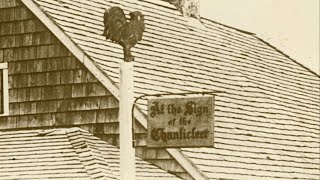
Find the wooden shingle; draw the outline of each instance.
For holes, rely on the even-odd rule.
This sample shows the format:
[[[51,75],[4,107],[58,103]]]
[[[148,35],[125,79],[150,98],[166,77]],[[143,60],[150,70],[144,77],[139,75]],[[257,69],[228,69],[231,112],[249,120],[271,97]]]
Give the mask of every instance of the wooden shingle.
[[[42,86],[46,85],[46,73],[37,73],[36,75],[37,79],[36,77],[37,81],[37,86]]]
[[[16,0],[3,0],[2,2],[1,0],[0,7],[1,8],[6,8],[15,7],[21,5],[20,1]]]
[[[17,127],[21,128],[25,128],[28,127],[28,119],[29,121],[28,116],[18,116],[17,119]]]
[[[66,70],[68,71],[63,71],[59,72],[61,73],[61,84],[72,84],[73,82],[73,77],[74,73],[73,70]]]
[[[3,52],[3,59],[5,59],[7,61],[12,61],[14,56],[13,57],[14,52],[13,54],[13,49],[5,49]]]
[[[30,101],[37,101],[41,100],[41,94],[42,90],[41,87],[33,87],[35,88],[30,88]]]
[[[17,127],[17,119],[19,118],[15,117],[8,117],[7,122],[7,127],[5,128],[12,128],[13,129]]]
[[[48,113],[49,111],[49,101],[37,101],[36,104],[37,102],[36,108],[37,106],[36,110],[38,114],[43,113]]]
[[[72,87],[72,97],[83,97],[84,95],[84,84],[73,84]]]
[[[9,107],[10,112],[8,112],[12,115],[19,115],[20,111],[20,104],[18,103],[11,103],[10,102]]]
[[[42,114],[37,118],[39,119],[41,124],[34,127],[51,127],[56,125],[56,115],[54,114]]]
[[[33,45],[33,34],[31,33],[27,34],[23,34],[22,37],[22,45],[25,46],[29,46]]]
[[[49,57],[49,46],[48,45],[44,45],[42,46],[38,46],[37,49],[37,58],[45,58]]]
[[[4,60],[4,50],[0,49],[0,63],[6,62]]]
[[[32,18],[32,14],[26,7],[22,6],[14,8],[14,19],[17,20],[23,20],[30,19]]]
[[[56,85],[60,84],[60,72],[58,71],[54,71],[56,72],[48,72],[47,75],[46,79],[47,85]]]
[[[9,97],[9,103],[13,102],[17,102],[18,100],[18,90],[16,89],[10,89],[9,91],[9,95],[10,99]]]

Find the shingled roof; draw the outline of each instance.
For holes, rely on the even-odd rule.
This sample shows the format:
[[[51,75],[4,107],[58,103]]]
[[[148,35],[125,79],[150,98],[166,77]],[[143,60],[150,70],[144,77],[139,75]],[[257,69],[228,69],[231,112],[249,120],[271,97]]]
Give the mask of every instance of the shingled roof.
[[[119,149],[103,141],[84,130],[77,128],[71,128],[69,129],[32,130],[0,132],[0,142],[1,146],[0,155],[0,179],[4,180],[15,179],[74,179],[78,180],[87,179],[119,179],[120,175],[119,160]],[[148,179],[177,180],[178,178],[138,158],[136,160],[136,169],[137,179]]]
[[[120,46],[105,40],[102,35],[103,29],[103,14],[106,8],[113,6],[119,6],[125,10],[126,14],[131,11],[136,10],[142,11],[145,16],[146,31],[141,42],[133,49],[135,72],[135,97],[145,94],[194,92],[199,91],[220,91],[215,100],[214,148],[188,148],[182,149],[182,153],[201,171],[210,179],[224,178],[231,179],[318,179],[320,175],[319,168],[320,129],[319,125],[320,97],[320,80],[319,76],[299,64],[283,53],[262,40],[255,35],[222,25],[207,19],[201,18],[202,26],[194,26],[171,5],[167,2],[159,0],[124,0],[120,1],[98,0],[34,0],[45,14],[56,25],[67,35],[64,43],[72,52],[81,51],[83,56],[76,56],[85,64],[92,61],[95,65],[88,65],[102,71],[104,75],[94,74],[98,77],[108,77],[101,80],[112,93],[117,96],[117,86],[119,82],[119,63],[123,58],[122,50]],[[139,107],[145,115],[147,110],[145,100],[139,100]],[[76,43],[78,50],[68,47],[68,43]],[[138,116],[138,120],[146,122],[145,116]],[[32,0],[21,0],[25,3]],[[37,16],[41,15],[33,11]]]

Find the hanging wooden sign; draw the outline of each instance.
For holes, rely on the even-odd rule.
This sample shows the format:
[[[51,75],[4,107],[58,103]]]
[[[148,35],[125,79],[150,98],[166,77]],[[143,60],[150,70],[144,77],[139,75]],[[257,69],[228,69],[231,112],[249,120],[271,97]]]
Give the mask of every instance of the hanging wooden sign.
[[[214,96],[200,96],[198,97],[176,98],[157,98],[148,100],[148,139],[147,146],[155,148],[160,147],[213,147],[213,130]]]

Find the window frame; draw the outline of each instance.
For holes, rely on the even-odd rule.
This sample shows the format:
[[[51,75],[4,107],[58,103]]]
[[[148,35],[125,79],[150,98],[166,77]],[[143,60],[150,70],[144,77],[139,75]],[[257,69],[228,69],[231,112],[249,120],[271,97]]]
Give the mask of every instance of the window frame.
[[[3,103],[3,113],[0,113],[0,116],[5,116],[9,115],[9,95],[8,78],[8,63],[0,63],[0,70],[2,70],[2,82],[1,81],[0,83],[2,83],[2,88],[3,88],[2,95],[3,99],[1,100],[4,102],[0,102],[1,103]]]

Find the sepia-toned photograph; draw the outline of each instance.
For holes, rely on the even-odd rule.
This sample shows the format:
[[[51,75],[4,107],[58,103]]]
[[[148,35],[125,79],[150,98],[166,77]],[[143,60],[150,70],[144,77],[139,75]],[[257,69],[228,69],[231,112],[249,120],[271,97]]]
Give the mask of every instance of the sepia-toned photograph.
[[[187,180],[320,180],[320,115],[319,0],[0,0],[0,180]]]

